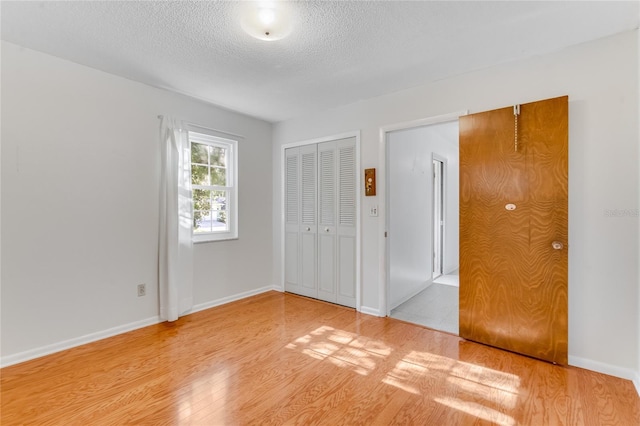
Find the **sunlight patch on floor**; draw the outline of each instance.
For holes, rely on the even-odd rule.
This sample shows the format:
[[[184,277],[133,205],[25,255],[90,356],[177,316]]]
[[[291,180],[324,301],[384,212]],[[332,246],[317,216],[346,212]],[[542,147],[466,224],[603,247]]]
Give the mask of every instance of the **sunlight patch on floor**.
[[[512,417],[491,408],[484,406],[475,402],[465,401],[455,398],[434,398],[435,401],[446,406],[466,413],[475,417],[481,419],[503,426],[512,426],[516,424],[515,420]]]
[[[405,391],[413,394],[420,395],[420,391],[410,382],[416,381],[416,377],[421,377],[427,375],[427,368],[402,360],[397,363],[392,371],[388,373],[382,381],[383,383],[394,386]]]
[[[379,341],[327,326],[322,326],[306,335],[299,338],[285,346],[288,349],[297,350],[306,355],[315,359],[328,361],[341,368],[348,368],[360,375],[368,375],[376,366],[376,360],[386,357],[391,353],[391,348]]]
[[[468,396],[470,400],[450,397],[437,397],[434,401],[478,418],[501,425],[510,426],[515,424],[514,419],[499,410],[513,409],[517,404],[520,378],[516,375],[461,361],[428,352],[410,351],[385,374],[382,382],[414,395],[422,395],[420,386],[425,384],[424,378],[428,378],[429,386],[438,386],[439,382],[443,388],[455,388],[457,393]],[[380,362],[391,355],[392,349],[380,341],[328,326],[322,326],[286,345],[287,349],[298,351],[314,359],[329,362],[341,368],[346,368],[360,375],[367,376],[374,370]]]
[[[459,378],[469,382],[474,382],[478,384],[493,388],[517,396],[521,384],[520,378],[516,375],[499,371],[473,364],[461,361],[457,361],[455,366],[451,371],[451,376]]]
[[[467,379],[450,376],[446,379],[450,383],[469,394],[474,394],[480,396],[493,403],[498,404],[507,409],[512,409],[516,407],[518,399],[518,394],[502,390],[494,386],[481,384]]]
[[[411,351],[396,364],[392,371],[387,374],[382,382],[416,395],[420,395],[420,381],[426,377],[437,386],[440,382],[445,389],[456,388],[461,395],[467,394],[473,400],[482,399],[485,405],[477,402],[448,398],[440,398],[435,400],[450,407],[463,411],[482,419],[489,419],[503,425],[509,425],[514,424],[511,418],[500,413],[500,409],[513,409],[517,405],[520,380],[518,376],[427,352]],[[490,407],[500,407],[495,409]]]

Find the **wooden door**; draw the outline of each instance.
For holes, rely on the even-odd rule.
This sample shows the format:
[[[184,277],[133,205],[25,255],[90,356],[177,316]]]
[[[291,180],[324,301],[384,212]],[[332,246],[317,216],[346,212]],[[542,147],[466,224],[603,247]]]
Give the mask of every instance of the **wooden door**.
[[[513,107],[460,117],[460,337],[561,364],[567,364],[568,316],[567,263],[568,157],[568,97],[561,97],[522,105],[517,120],[517,146],[516,141],[516,122]]]

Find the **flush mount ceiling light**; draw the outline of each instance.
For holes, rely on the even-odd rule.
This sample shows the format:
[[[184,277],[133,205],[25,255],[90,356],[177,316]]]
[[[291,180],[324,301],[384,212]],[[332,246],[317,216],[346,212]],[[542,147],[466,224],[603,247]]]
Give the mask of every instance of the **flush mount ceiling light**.
[[[292,28],[288,13],[281,3],[277,4],[271,3],[263,3],[246,9],[241,20],[241,25],[245,32],[258,39],[266,41],[274,41],[282,39],[290,34]]]

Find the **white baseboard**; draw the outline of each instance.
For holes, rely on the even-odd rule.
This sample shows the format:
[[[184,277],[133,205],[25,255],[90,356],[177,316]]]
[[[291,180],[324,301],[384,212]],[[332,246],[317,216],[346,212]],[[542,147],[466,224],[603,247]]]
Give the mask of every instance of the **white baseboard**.
[[[159,316],[146,319],[115,327],[105,330],[66,340],[56,343],[10,355],[0,358],[0,367],[5,367],[27,361],[61,351],[86,344],[131,331],[151,325],[159,323],[161,321]]]
[[[379,317],[383,317],[387,315],[382,315],[379,309],[363,306],[361,306],[359,311],[362,313]]]
[[[193,313],[228,303],[263,293],[274,290],[278,290],[278,288],[271,286],[267,286],[233,295],[218,299],[193,306],[189,313]]]
[[[640,396],[640,373],[628,368],[624,368],[592,360],[569,355],[568,359],[569,365],[605,374],[629,380],[633,382]]]
[[[134,322],[78,337],[11,355],[4,356],[0,358],[0,367],[5,367],[27,361],[61,351],[121,334],[161,322],[160,316],[150,318]],[[241,293],[212,301],[196,305],[185,315],[234,301],[242,299],[269,291],[279,289],[273,286],[268,286]]]

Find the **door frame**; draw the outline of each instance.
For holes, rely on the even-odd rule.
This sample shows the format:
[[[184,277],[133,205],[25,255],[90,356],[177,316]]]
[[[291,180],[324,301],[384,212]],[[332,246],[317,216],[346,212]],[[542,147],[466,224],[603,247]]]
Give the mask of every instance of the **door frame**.
[[[440,249],[439,247],[440,255],[439,259],[440,263],[440,275],[445,275],[445,270],[444,266],[445,262],[444,255],[446,251],[446,233],[447,224],[446,217],[447,211],[446,207],[447,203],[447,180],[448,160],[444,157],[434,152],[433,151],[431,160],[433,165],[436,161],[441,163],[442,168],[440,176],[440,218],[442,223],[440,225]],[[436,226],[432,219],[432,235],[433,255],[436,252],[434,242],[435,242]],[[433,219],[435,219],[435,202],[432,204],[433,210]],[[435,175],[432,178],[432,184],[435,189]],[[435,201],[435,191],[432,195],[433,200]],[[432,280],[435,278],[432,270]],[[432,269],[436,266],[433,264]]]
[[[383,278],[379,282],[379,287],[378,292],[379,296],[378,307],[379,305],[378,316],[390,316],[390,311],[388,302],[390,298],[389,253],[389,240],[386,235],[389,229],[389,217],[387,213],[389,210],[389,199],[387,196],[389,189],[389,182],[387,170],[389,168],[388,159],[388,134],[394,131],[411,129],[431,125],[454,121],[468,114],[468,110],[461,111],[423,118],[410,121],[380,126],[379,131],[379,182],[383,184],[378,187],[381,198],[379,209],[378,237],[379,259],[383,260],[379,263],[379,276]]]
[[[300,141],[281,145],[279,158],[280,164],[280,226],[281,230],[280,235],[280,285],[283,292],[285,291],[285,240],[286,222],[285,217],[286,209],[285,205],[286,201],[285,188],[286,177],[285,162],[286,149],[355,137],[356,141],[356,203],[356,263],[355,267],[356,277],[355,288],[356,286],[356,310],[361,312],[361,195],[360,144],[361,134],[359,130],[329,136]]]

